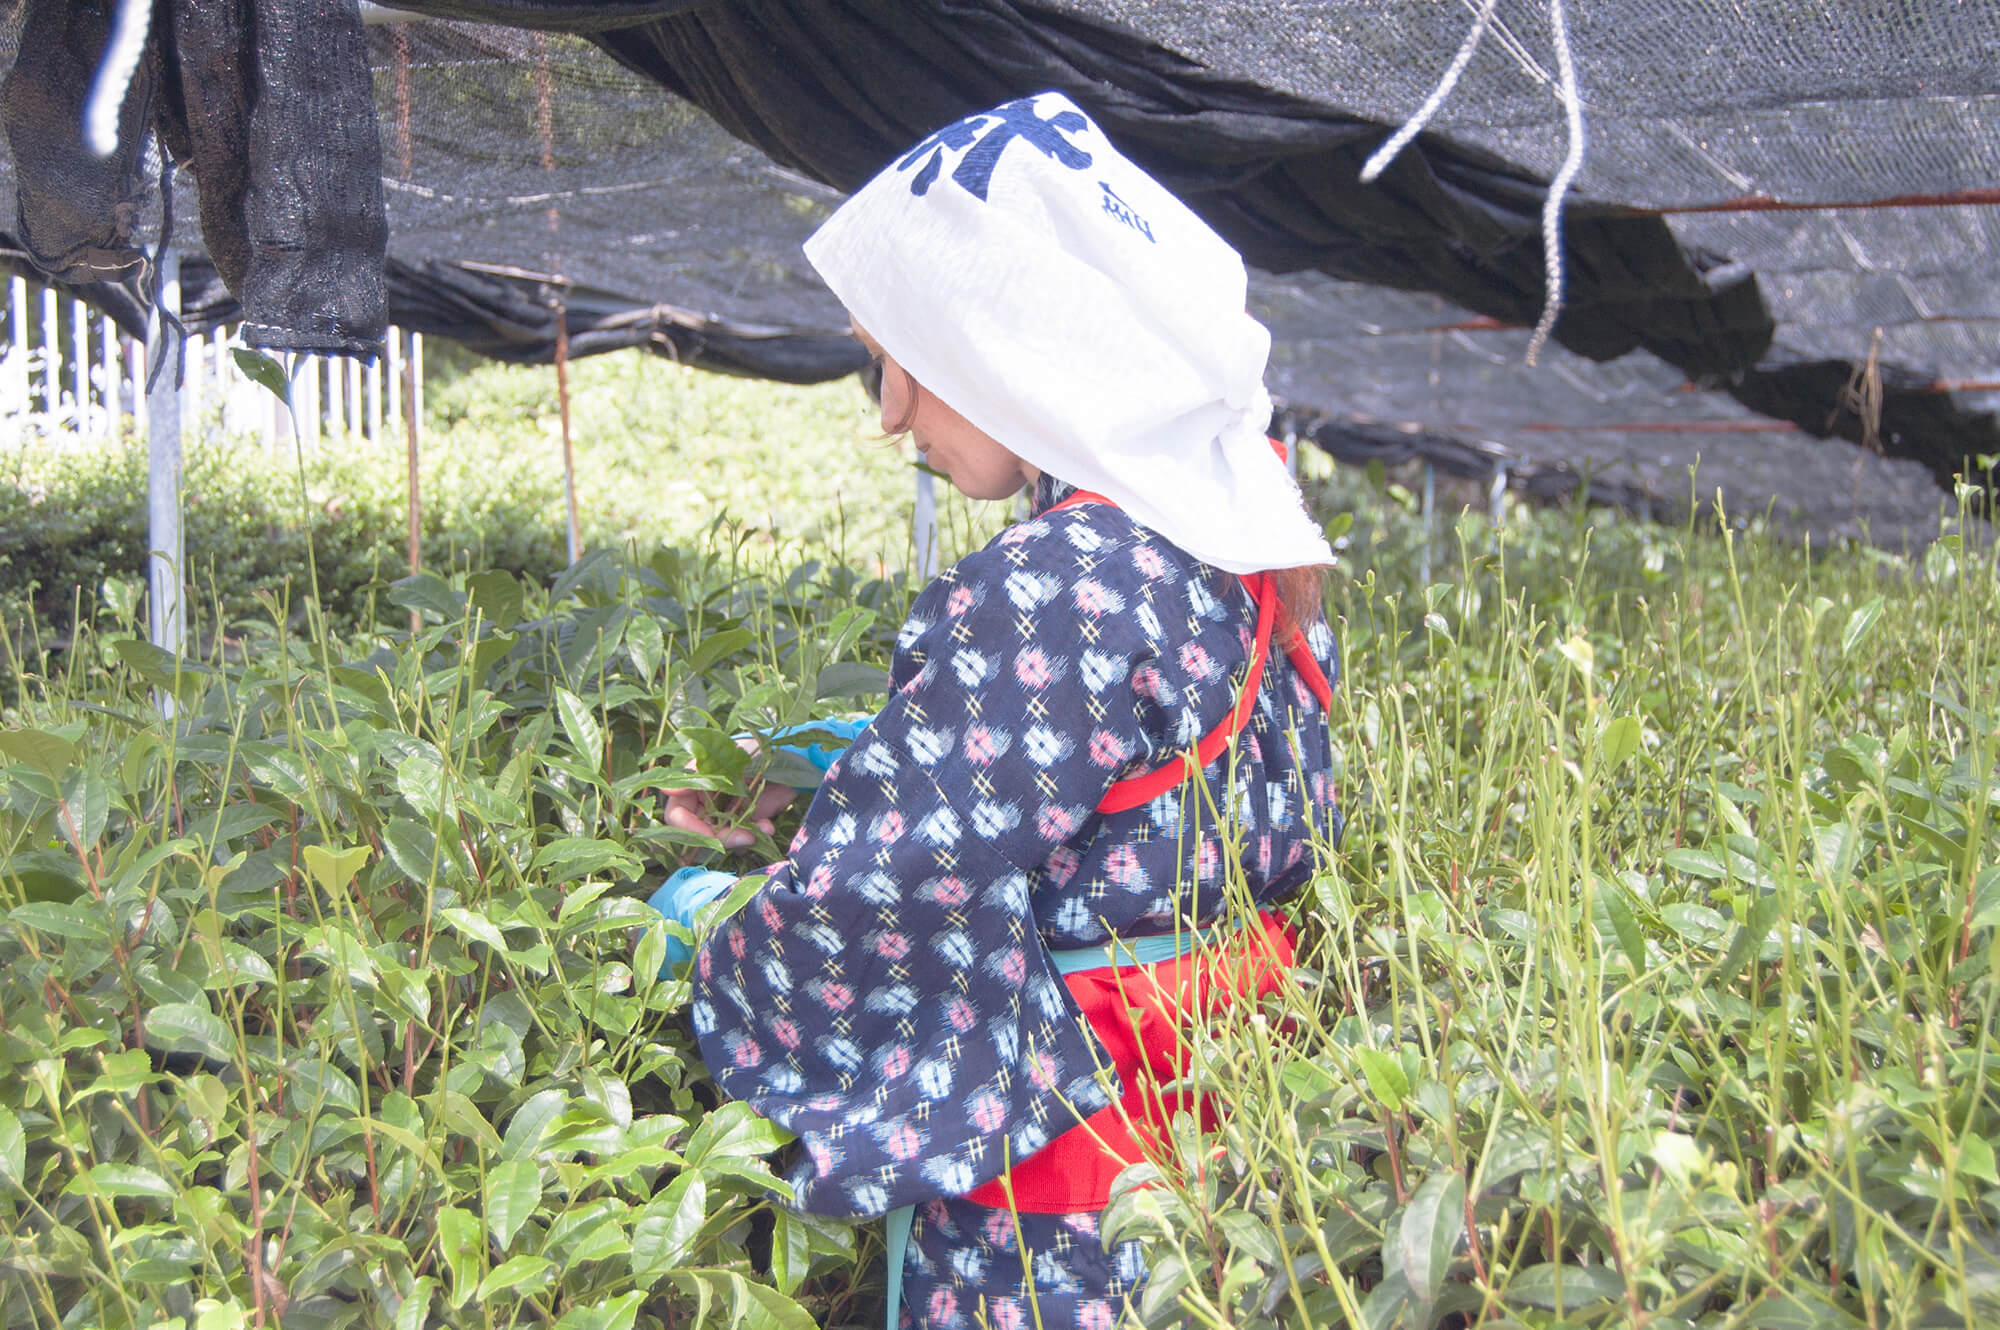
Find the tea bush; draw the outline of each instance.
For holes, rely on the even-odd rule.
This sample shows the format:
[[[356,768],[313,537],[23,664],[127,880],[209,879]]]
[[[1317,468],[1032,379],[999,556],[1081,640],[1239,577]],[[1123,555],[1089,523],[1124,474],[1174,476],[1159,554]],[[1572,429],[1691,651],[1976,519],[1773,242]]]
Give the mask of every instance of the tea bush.
[[[908,562],[913,452],[873,440],[877,421],[855,381],[794,388],[707,374],[636,352],[586,359],[572,369],[577,496],[582,537],[589,546],[695,545],[722,519],[767,557],[809,546],[840,563],[900,568]],[[239,619],[264,616],[258,593],[284,598],[301,624],[308,600],[342,632],[372,624],[381,588],[406,572],[406,454],[402,439],[363,443],[331,438],[306,453],[216,435],[213,415],[187,434],[184,514],[196,636],[209,641]],[[504,570],[545,586],[567,562],[559,408],[546,372],[487,364],[431,386],[421,456],[423,565],[443,571]],[[0,625],[27,644],[63,645],[77,604],[89,618],[106,582],[144,581],[148,460],[140,439],[61,442],[31,435],[1,455]],[[939,508],[958,548],[997,529],[1005,509],[977,513],[944,485]]]
[[[775,587],[732,577],[729,564],[661,552],[645,563],[593,554],[542,596],[505,573],[403,580],[390,596],[427,620],[414,639],[341,660],[328,643],[263,632],[244,663],[175,664],[126,630],[89,639],[93,660],[59,681],[21,680],[27,725],[0,733],[0,850],[11,911],[0,944],[0,1204],[7,1236],[0,1316],[5,1323],[208,1324],[231,1309],[290,1326],[541,1323],[583,1327],[849,1324],[871,1315],[854,1232],[771,1204],[777,1130],[710,1091],[684,1020],[687,984],[657,979],[666,940],[636,896],[684,855],[721,846],[660,824],[658,785],[735,786],[754,774],[731,732],[794,723],[882,683],[887,634],[900,622],[905,586],[809,565]],[[171,727],[150,716],[153,689],[176,699]],[[777,857],[768,837],[742,863]]]
[[[1301,983],[1199,1037],[1193,1081],[1226,1094],[1235,1112],[1164,1167],[1130,1170],[1105,1227],[1145,1241],[1155,1274],[1139,1313],[1152,1326],[1917,1326],[1990,1324],[2000,1298],[1994,959],[2000,921],[1994,697],[2000,696],[2000,590],[1991,556],[1951,534],[1915,563],[1857,550],[1817,556],[1769,541],[1515,511],[1504,534],[1467,518],[1441,583],[1415,576],[1427,534],[1398,506],[1322,477],[1325,501],[1358,509],[1333,597],[1347,664],[1335,718],[1349,833],[1300,900]],[[660,823],[659,785],[738,791],[761,773],[730,736],[873,703],[910,582],[785,556],[741,535],[696,549],[593,555],[544,589],[487,569],[384,583],[380,619],[421,616],[415,634],[267,617],[238,648],[177,666],[138,640],[121,595],[59,660],[17,662],[0,755],[0,1319],[8,1324],[692,1327],[880,1324],[880,1256],[873,1230],[801,1218],[771,1200],[782,1134],[717,1097],[691,1048],[685,983],[655,979],[665,939],[638,902],[657,877],[690,858],[746,869],[775,857],[788,828],[737,855]]]
[[[1561,562],[1494,548],[1475,522],[1456,581],[1402,594],[1362,580],[1339,595],[1349,670],[1335,725],[1345,740],[1350,830],[1307,905],[1303,984],[1284,1001],[1205,1040],[1196,1074],[1231,1100],[1219,1161],[1190,1139],[1174,1177],[1139,1169],[1104,1221],[1109,1236],[1145,1239],[1154,1265],[1145,1314],[1153,1325],[1980,1326],[2000,1315],[2000,1078],[1995,1068],[2000,938],[1999,587],[1990,550],[1973,558],[1949,535],[1916,568],[1870,557],[1819,560],[1627,527],[1570,546]],[[1526,523],[1528,544],[1564,536]]]

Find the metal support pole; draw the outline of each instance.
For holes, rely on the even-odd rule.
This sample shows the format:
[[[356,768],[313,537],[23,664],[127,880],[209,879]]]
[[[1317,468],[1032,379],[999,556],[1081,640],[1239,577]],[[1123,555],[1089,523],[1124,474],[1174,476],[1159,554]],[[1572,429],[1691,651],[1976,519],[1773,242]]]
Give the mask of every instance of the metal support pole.
[[[925,579],[933,578],[939,570],[940,552],[936,499],[935,478],[929,470],[919,468],[916,473],[915,508],[913,522],[913,543],[919,575]]]
[[[162,255],[159,302],[148,324],[148,362],[159,370],[147,402],[149,453],[149,635],[153,644],[178,657],[183,651],[186,637],[183,575],[185,562],[181,512],[182,445],[179,370],[175,329],[167,322],[163,311],[180,311],[179,256],[170,249]],[[157,699],[163,715],[173,716],[173,698],[163,695]]]

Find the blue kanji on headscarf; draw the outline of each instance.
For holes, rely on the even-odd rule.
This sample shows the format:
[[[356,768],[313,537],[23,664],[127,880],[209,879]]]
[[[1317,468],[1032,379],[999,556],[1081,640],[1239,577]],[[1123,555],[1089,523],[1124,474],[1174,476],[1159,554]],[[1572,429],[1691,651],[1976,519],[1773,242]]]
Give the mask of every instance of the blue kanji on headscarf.
[[[923,197],[941,173],[945,150],[967,150],[952,173],[952,179],[981,201],[985,201],[993,172],[1005,148],[1016,139],[1025,141],[1065,167],[1079,171],[1091,165],[1092,157],[1064,136],[1088,128],[1089,121],[1075,110],[1064,110],[1045,120],[1036,113],[1034,98],[1022,98],[954,123],[925,138],[898,163],[898,170],[907,170],[929,155],[911,181],[911,193]]]

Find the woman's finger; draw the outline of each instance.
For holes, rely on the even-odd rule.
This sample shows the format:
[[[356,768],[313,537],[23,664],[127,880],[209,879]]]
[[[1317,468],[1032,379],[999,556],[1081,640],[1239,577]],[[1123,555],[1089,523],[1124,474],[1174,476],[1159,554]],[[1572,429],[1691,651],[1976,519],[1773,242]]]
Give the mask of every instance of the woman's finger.
[[[688,803],[670,801],[663,818],[669,826],[695,834],[720,839],[717,830]]]
[[[753,815],[767,831],[771,830],[770,822],[776,813],[790,804],[797,794],[797,790],[789,786],[766,783],[759,790],[752,806]]]

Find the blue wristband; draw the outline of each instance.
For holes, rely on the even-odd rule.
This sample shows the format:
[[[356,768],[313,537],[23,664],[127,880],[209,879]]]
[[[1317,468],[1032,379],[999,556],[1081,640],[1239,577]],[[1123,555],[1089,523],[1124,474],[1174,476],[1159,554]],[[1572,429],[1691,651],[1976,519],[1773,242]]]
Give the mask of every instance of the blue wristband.
[[[803,758],[824,775],[841,752],[863,733],[874,717],[869,716],[858,718],[819,720],[773,730],[770,736],[773,740],[781,740],[791,735],[817,731],[830,733],[844,742],[840,748],[830,748],[816,742],[806,746],[774,743],[776,748]]]
[[[695,916],[702,908],[725,895],[738,880],[736,876],[722,871],[697,867],[686,867],[670,875],[649,899],[649,905],[666,918],[692,930]],[[666,938],[666,955],[659,977],[669,978],[675,968],[691,961],[693,948],[670,932]]]

